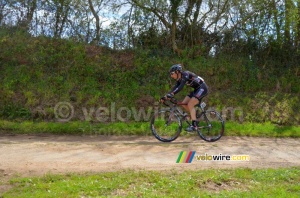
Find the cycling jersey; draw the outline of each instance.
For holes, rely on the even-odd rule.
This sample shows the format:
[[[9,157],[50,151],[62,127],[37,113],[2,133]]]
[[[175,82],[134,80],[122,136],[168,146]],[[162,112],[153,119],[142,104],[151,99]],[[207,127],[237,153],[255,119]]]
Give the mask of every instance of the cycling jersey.
[[[188,71],[184,71],[182,72],[181,73],[181,78],[177,80],[177,81],[176,85],[172,88],[171,92],[175,94],[182,90],[185,84],[195,89],[195,90],[199,88],[204,83],[204,79],[197,75],[192,72]]]

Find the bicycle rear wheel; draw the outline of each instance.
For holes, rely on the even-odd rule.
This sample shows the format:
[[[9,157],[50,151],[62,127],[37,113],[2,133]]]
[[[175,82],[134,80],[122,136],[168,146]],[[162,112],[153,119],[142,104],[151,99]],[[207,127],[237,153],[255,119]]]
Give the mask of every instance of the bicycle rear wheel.
[[[162,110],[154,114],[151,120],[150,125],[152,133],[159,141],[166,142],[170,142],[175,140],[179,135],[182,129],[182,125],[180,117],[175,113],[173,111],[167,110]]]
[[[223,135],[225,126],[224,121],[221,116],[217,111],[211,110],[210,111],[206,111],[201,113],[199,122],[198,135],[204,140],[208,142],[214,142],[220,139]]]

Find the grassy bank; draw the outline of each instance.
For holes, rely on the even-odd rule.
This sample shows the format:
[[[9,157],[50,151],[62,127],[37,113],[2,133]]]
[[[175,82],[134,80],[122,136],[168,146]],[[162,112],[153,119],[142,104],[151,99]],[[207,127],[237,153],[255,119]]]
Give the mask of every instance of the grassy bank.
[[[149,122],[132,122],[126,123],[122,122],[114,123],[103,123],[77,122],[58,123],[54,122],[34,122],[30,121],[16,122],[0,120],[0,130],[5,133],[22,134],[52,134],[61,135],[65,134],[74,135],[129,135],[150,136],[151,134]],[[246,123],[226,122],[225,127],[225,136],[241,136],[264,137],[295,137],[300,138],[300,126],[281,126],[270,123]],[[181,135],[186,135],[186,132],[183,131]]]
[[[0,119],[11,120],[53,121],[55,117],[53,108],[59,102],[65,101],[72,103],[75,109],[95,107],[106,107],[114,103],[117,109],[122,107],[149,108],[163,95],[167,93],[175,83],[168,75],[168,68],[175,63],[183,63],[184,69],[192,71],[204,78],[208,85],[210,93],[206,99],[209,107],[215,107],[220,109],[233,108],[238,118],[242,109],[243,115],[243,120],[247,122],[269,122],[282,125],[300,125],[300,103],[299,98],[300,90],[299,65],[293,65],[283,68],[271,59],[267,60],[268,64],[262,65],[252,60],[247,56],[239,56],[227,54],[217,57],[205,57],[200,55],[193,58],[186,56],[179,57],[172,53],[161,50],[140,50],[114,51],[103,47],[86,45],[69,40],[57,39],[51,39],[44,37],[31,37],[21,32],[8,33],[5,29],[0,29]],[[185,88],[177,97],[182,98],[192,90]],[[75,114],[74,120],[79,120],[83,115],[82,111]]]
[[[128,171],[101,173],[93,175],[89,174],[81,175],[70,174],[66,175],[46,175],[42,177],[19,178],[11,179],[9,185],[13,187],[2,195],[4,198],[15,197],[120,197],[118,196],[138,197],[233,197],[299,197],[300,193],[300,188],[299,184],[300,180],[300,167],[293,168],[267,169],[259,169],[255,170],[249,169],[206,170],[177,172],[173,171],[160,172],[154,171]]]

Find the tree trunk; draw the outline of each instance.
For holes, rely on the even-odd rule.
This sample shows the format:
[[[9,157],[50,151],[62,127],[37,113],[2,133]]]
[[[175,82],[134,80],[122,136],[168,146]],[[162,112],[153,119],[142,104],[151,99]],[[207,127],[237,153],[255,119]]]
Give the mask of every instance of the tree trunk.
[[[180,55],[180,51],[176,43],[176,29],[177,29],[176,25],[176,21],[174,22],[173,20],[171,31],[171,39],[173,51],[179,55]]]
[[[100,30],[101,32],[100,27],[100,18],[99,16],[95,10],[91,0],[88,0],[89,4],[89,6],[94,17],[95,17],[96,23],[96,36],[94,40],[95,40],[98,45],[100,41],[100,34],[101,34]]]
[[[71,1],[69,0],[58,0],[60,1],[56,1],[56,10],[57,8],[55,15],[55,23],[54,38],[60,38],[62,34],[64,28],[68,18],[69,10],[71,9],[70,5]]]
[[[4,17],[4,7],[5,7],[7,3],[5,2],[1,2],[0,7],[0,26],[2,23],[2,21]]]
[[[55,23],[54,38],[58,38],[60,35],[59,36],[60,28],[60,23],[61,23],[60,19],[63,12],[63,0],[62,2],[58,2],[56,6],[57,8],[55,15],[55,21],[56,19]]]
[[[272,5],[273,9],[274,19],[276,29],[277,41],[281,42],[281,36],[280,29],[280,25],[278,21],[278,11],[277,9],[275,0],[272,0]]]
[[[299,0],[297,5],[298,11],[298,16],[297,27],[296,34],[297,34],[295,43],[297,48],[300,49],[300,2]]]
[[[284,27],[285,42],[288,44],[290,44],[291,39],[290,30],[290,26],[291,22],[290,20],[291,4],[292,2],[289,0],[285,0],[285,29]]]
[[[181,0],[171,0],[171,8],[170,12],[172,21],[171,32],[171,37],[172,47],[174,52],[178,54],[176,55],[181,55],[181,51],[178,47],[176,41],[176,37],[177,27],[176,23],[178,22],[178,8],[181,2]]]
[[[37,0],[34,0],[30,3],[29,4],[27,15],[27,20],[28,24],[31,23],[32,19],[33,19],[33,15],[36,9],[37,5]]]

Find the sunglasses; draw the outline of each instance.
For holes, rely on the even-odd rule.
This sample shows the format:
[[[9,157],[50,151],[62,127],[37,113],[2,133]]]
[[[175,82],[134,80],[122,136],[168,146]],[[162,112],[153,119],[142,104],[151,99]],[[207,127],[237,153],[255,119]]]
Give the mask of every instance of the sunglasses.
[[[175,72],[170,72],[170,76],[171,75],[175,74]]]

